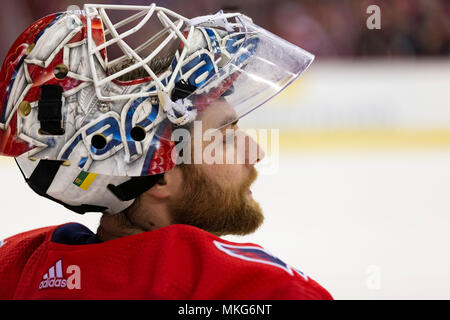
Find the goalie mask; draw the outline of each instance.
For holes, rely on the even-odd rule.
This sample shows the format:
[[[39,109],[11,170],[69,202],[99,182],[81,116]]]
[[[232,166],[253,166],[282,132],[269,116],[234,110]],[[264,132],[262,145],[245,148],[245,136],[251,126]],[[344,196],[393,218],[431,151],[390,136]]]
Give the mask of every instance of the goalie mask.
[[[289,43],[254,24],[247,16],[237,13],[222,13],[190,19],[153,4],[148,6],[102,5],[85,5],[82,11],[69,11],[48,16],[31,25],[15,42],[6,57],[1,71],[0,96],[0,154],[15,158],[28,184],[38,193],[62,204],[75,212],[82,213],[89,211],[117,213],[130,206],[137,196],[152,186],[160,175],[174,167],[172,131],[179,127],[188,125],[200,117],[217,98],[222,97],[234,111],[225,118],[231,123],[258,107],[280,92],[301,74],[312,63],[313,55]],[[113,22],[112,16],[118,12],[131,12],[127,18]],[[138,34],[143,41],[136,46],[131,46],[129,39]],[[150,22],[159,24],[159,29],[146,30]],[[115,49],[120,55],[111,56]]]

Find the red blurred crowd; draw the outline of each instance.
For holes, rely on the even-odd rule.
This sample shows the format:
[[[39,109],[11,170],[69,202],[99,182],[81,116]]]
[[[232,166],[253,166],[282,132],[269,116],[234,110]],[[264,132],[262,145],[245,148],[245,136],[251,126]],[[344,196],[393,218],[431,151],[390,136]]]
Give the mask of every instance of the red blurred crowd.
[[[88,3],[132,4],[141,5],[153,2],[189,17],[213,13],[220,9],[239,11],[251,17],[257,24],[319,56],[343,57],[379,56],[383,57],[400,56],[448,56],[450,52],[450,0],[290,0],[194,0],[128,1],[122,0],[98,1],[87,0]],[[70,5],[82,8],[84,1],[74,0],[2,0],[0,46],[0,58],[3,59],[8,49],[23,30],[34,21],[48,14],[66,10]],[[365,11],[369,5],[378,5],[380,9],[381,30],[369,30],[366,25],[366,21],[370,14]]]

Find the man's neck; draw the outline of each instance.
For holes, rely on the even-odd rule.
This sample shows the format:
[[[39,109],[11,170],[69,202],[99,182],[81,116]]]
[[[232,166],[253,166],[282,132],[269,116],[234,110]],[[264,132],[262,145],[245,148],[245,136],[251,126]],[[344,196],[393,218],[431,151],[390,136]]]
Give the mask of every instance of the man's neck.
[[[143,232],[148,231],[141,227],[134,224],[129,220],[125,214],[119,213],[120,214],[110,215],[106,214],[102,216],[99,226],[97,230],[97,236],[101,242],[103,242]]]
[[[114,215],[104,214],[100,220],[100,224],[97,230],[97,235],[100,241],[102,242],[140,233],[143,232],[155,230],[162,227],[170,225],[172,223],[166,208],[164,206],[153,203],[149,203],[148,201],[141,203],[138,200],[134,205],[123,212]]]

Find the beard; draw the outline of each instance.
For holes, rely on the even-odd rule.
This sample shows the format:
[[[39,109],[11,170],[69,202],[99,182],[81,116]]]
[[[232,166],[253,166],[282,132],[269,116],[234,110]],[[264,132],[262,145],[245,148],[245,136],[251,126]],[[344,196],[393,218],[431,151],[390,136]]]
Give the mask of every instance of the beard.
[[[182,172],[185,185],[183,194],[177,201],[173,201],[171,206],[172,220],[173,224],[185,224],[197,227],[214,234],[218,236],[229,235],[245,235],[253,232],[258,229],[264,219],[260,206],[252,197],[248,195],[250,185],[256,180],[257,172],[254,167],[247,178],[240,186],[227,188],[222,187],[210,177],[205,174],[195,165],[189,165],[183,164],[179,166]]]

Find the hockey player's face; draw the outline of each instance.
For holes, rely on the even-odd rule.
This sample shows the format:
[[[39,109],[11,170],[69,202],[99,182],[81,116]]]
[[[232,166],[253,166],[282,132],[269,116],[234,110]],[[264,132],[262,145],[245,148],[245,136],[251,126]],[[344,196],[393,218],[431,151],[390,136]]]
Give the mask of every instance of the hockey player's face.
[[[173,204],[172,213],[173,222],[193,225],[218,235],[233,234],[245,235],[254,231],[263,223],[263,215],[259,204],[253,199],[250,189],[251,184],[255,181],[257,174],[254,165],[265,155],[255,141],[237,126],[237,121],[230,123],[230,119],[235,118],[234,110],[224,102],[216,104],[207,110],[202,116],[203,133],[210,128],[221,128],[220,131],[223,136],[223,156],[224,162],[217,161],[213,163],[205,161],[192,164],[183,164],[179,166],[183,174],[183,181],[182,196]],[[205,149],[211,141],[203,141],[203,150],[192,148],[193,158]],[[240,144],[236,143],[237,137],[243,138],[245,142]],[[225,161],[228,155],[229,160],[234,156],[234,161]],[[252,154],[251,150],[256,150],[256,154]],[[231,123],[225,127],[221,125]],[[228,135],[233,135],[231,139]]]

